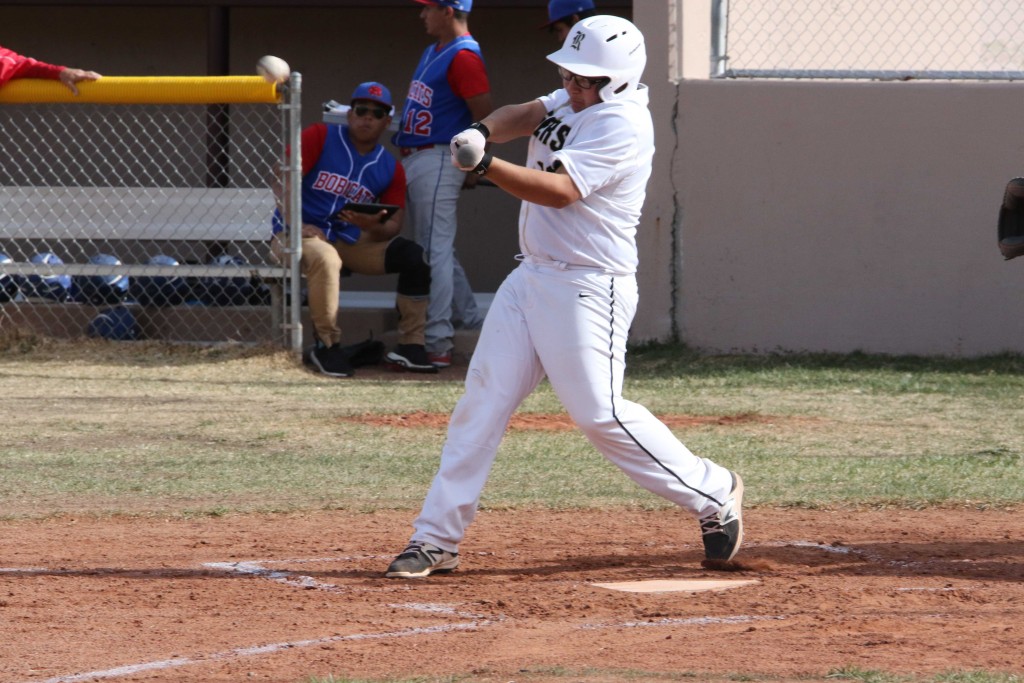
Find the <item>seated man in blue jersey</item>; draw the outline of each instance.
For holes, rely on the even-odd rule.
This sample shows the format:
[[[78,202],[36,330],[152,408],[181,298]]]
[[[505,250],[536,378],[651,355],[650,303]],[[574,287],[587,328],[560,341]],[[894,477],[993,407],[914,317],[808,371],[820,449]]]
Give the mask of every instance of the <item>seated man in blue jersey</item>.
[[[338,316],[341,268],[360,274],[377,275],[397,273],[398,346],[384,357],[393,368],[436,374],[437,368],[429,361],[424,345],[425,320],[431,279],[423,248],[400,235],[405,204],[406,186],[404,167],[378,142],[392,120],[393,107],[389,90],[379,82],[361,83],[352,94],[346,125],[315,123],[302,131],[302,246],[301,269],[307,281],[309,311],[317,339],[308,359],[322,374],[348,378],[355,373],[343,346]],[[342,209],[348,202],[392,204],[401,208],[389,217],[384,211],[373,215]],[[287,242],[280,210],[273,215],[274,251],[281,259]]]

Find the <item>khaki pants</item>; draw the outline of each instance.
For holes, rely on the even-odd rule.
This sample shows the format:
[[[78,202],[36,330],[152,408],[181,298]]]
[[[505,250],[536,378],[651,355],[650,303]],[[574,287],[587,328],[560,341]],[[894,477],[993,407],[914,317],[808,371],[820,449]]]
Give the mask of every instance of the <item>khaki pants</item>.
[[[302,245],[301,270],[307,281],[309,311],[316,335],[323,344],[332,345],[344,341],[338,318],[341,271],[343,266],[354,273],[365,275],[386,275],[385,254],[394,240],[385,242],[368,240],[365,233],[357,243],[350,244],[339,241],[332,243],[316,238],[303,238]],[[428,297],[414,297],[398,294],[396,300],[399,316],[399,344],[423,345]],[[279,259],[283,259],[282,245],[278,239],[273,239],[272,249]]]

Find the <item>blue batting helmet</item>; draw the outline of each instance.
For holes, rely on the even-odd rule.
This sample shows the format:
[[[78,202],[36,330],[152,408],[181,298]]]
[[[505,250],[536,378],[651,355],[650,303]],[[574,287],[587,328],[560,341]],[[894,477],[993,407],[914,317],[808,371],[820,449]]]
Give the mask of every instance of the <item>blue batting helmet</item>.
[[[162,307],[179,305],[186,299],[188,292],[188,282],[184,277],[177,275],[169,276],[137,276],[132,278],[129,288],[129,294],[139,305]],[[147,265],[171,266],[178,266],[179,262],[171,256],[163,254],[159,254],[147,259]]]
[[[129,287],[129,279],[126,274],[78,275],[72,277],[72,298],[83,303],[98,305],[120,303],[126,298]],[[123,263],[115,256],[103,253],[92,256],[89,260],[89,264],[112,266],[119,266]]]
[[[88,336],[121,341],[137,340],[140,336],[139,326],[132,311],[127,306],[116,306],[102,310],[95,318],[90,321],[87,330]]]
[[[19,289],[18,281],[16,277],[3,271],[2,266],[6,264],[10,264],[14,261],[6,254],[0,252],[0,303],[7,302],[15,299],[18,293]]]
[[[67,300],[71,283],[71,276],[64,274],[54,274],[44,275],[34,274],[26,277],[22,283],[22,290],[26,297],[34,297],[50,299],[63,302]],[[30,263],[38,265],[64,265],[63,260],[52,252],[41,252],[31,256]]]
[[[199,300],[209,306],[235,306],[248,304],[254,290],[250,277],[215,276],[201,278],[197,287]],[[246,261],[240,257],[225,253],[216,257],[208,263],[212,265],[227,266],[231,265],[240,266],[246,265]]]

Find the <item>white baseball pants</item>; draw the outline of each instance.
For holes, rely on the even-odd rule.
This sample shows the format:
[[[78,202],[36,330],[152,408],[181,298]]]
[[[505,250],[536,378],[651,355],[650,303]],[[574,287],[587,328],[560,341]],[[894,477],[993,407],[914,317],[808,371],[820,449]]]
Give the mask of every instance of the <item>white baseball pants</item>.
[[[521,263],[501,285],[488,312],[468,370],[465,391],[452,414],[439,468],[414,525],[413,540],[425,541],[455,553],[477,511],[480,496],[510,418],[545,375],[572,419],[596,448],[639,485],[700,517],[717,510],[730,493],[732,482],[729,470],[691,453],[663,423],[642,406],[621,397],[628,332],[638,300],[635,276],[614,276],[589,269],[563,269],[556,266]]]

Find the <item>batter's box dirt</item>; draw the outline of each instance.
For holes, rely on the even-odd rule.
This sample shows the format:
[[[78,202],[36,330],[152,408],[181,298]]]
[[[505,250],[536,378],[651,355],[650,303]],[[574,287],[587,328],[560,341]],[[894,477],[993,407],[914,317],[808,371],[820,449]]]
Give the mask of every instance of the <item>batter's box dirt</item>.
[[[1019,653],[1024,607],[1024,510],[823,511],[748,509],[746,545],[739,556],[771,570],[725,574],[704,570],[696,525],[677,511],[483,511],[469,532],[458,571],[421,580],[388,580],[381,573],[407,540],[413,512],[393,512],[247,516],[181,520],[143,518],[57,519],[0,523],[0,680],[7,682],[144,681],[303,681],[314,675],[372,679],[462,676],[464,680],[504,682],[614,681],[639,672],[652,681],[687,675],[704,681],[757,675],[779,681],[821,678],[833,668],[852,667],[903,674],[932,674],[957,668],[1023,673]],[[741,588],[720,591],[634,593],[608,590],[590,584],[680,580],[754,580]]]

